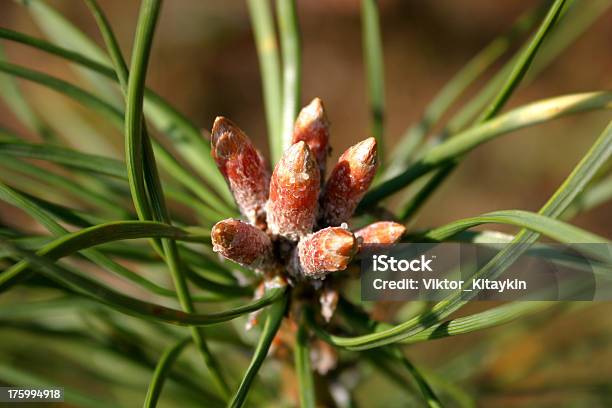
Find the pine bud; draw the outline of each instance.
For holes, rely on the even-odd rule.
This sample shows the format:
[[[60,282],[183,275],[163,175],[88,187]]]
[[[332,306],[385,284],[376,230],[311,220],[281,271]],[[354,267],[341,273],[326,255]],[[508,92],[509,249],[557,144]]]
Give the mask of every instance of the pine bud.
[[[270,183],[270,192],[267,207],[267,220],[269,229],[273,234],[282,236],[290,240],[295,241],[312,231],[316,216],[317,202],[320,186],[320,173],[314,157],[305,142],[299,142],[288,148],[274,169]]]
[[[368,189],[374,177],[377,168],[376,143],[375,138],[369,138],[346,150],[340,157],[328,180],[321,200],[322,210],[322,218],[325,223],[331,225],[338,225],[349,220],[358,204]]]
[[[216,223],[212,230],[211,235],[214,251],[219,253],[226,258],[242,265],[257,269],[271,262],[272,256],[272,244],[267,234],[253,225],[234,219],[227,219]]]
[[[267,199],[269,184],[269,175],[263,157],[243,131],[231,121],[223,117],[217,117],[214,123],[211,136],[212,156],[227,182],[241,212],[250,222],[261,227],[265,227],[265,203]]]
[[[320,169],[321,179],[324,177],[327,157],[329,153],[329,123],[326,116],[324,107],[320,98],[314,98],[311,103],[304,107],[300,112],[296,120],[292,142],[293,144],[303,140],[306,143],[317,160]]]
[[[321,230],[302,239],[298,244],[292,263],[293,273],[297,272],[306,277],[316,279],[323,279],[327,273],[346,269],[349,263],[357,250],[357,242],[353,234],[347,229],[340,227],[330,227]]]
[[[356,237],[361,239],[360,245],[373,244],[391,244],[399,241],[406,231],[406,227],[401,224],[389,221],[383,221],[379,222],[376,222],[358,230],[354,233]]]

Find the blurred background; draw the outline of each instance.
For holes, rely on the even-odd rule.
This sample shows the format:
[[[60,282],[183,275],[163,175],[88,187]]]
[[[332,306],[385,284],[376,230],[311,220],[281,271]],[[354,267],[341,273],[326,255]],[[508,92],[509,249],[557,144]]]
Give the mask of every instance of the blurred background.
[[[569,304],[565,313],[551,312],[482,333],[416,345],[407,353],[443,386],[460,397],[464,391],[477,396],[480,406],[612,406],[612,304]],[[204,129],[209,129],[216,115],[228,116],[245,130],[263,152],[268,150],[258,62],[247,10],[243,1],[172,0],[165,1],[149,67],[148,84]],[[386,88],[386,143],[389,150],[411,124],[417,122],[438,90],[474,55],[498,35],[504,34],[521,14],[540,3],[533,0],[496,1],[482,0],[380,0]],[[425,206],[412,227],[428,227],[494,210],[515,208],[536,211],[554,191],[610,120],[609,111],[582,114],[512,133],[476,149]],[[358,0],[298,0],[303,46],[303,105],[316,96],[323,98],[331,124],[333,160],[350,145],[369,136],[368,113]],[[612,82],[612,7],[562,54],[515,93],[506,109],[533,101],[569,93],[611,89]],[[21,87],[38,112],[71,146],[90,152],[123,158],[121,134],[86,110],[59,95],[34,84],[23,82]],[[1,43],[9,61],[40,70],[77,83],[80,78],[61,60],[19,44]],[[139,1],[99,0],[116,32],[125,56],[129,56]],[[367,401],[375,393],[377,406],[407,406],[411,401],[404,391],[378,375],[357,390]],[[0,2],[0,26],[44,37],[30,14],[18,4],[5,0]],[[102,45],[96,24],[83,3],[75,0],[48,1]],[[612,201],[576,218],[574,223],[612,239]],[[24,134],[29,134],[4,105],[0,104],[0,124]],[[0,203],[0,220],[11,223],[27,222]],[[500,67],[499,63],[457,103],[467,100]],[[88,132],[104,133],[107,143],[96,145],[89,142]]]

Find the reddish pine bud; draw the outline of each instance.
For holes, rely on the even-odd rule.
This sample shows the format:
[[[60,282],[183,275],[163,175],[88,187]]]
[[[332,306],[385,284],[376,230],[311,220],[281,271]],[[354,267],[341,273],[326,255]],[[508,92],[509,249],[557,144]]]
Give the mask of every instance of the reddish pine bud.
[[[324,107],[320,98],[314,98],[311,103],[302,109],[299,114],[296,121],[292,141],[293,144],[303,140],[306,143],[317,160],[322,180],[325,173],[326,162],[329,151],[329,123],[326,116]]]
[[[256,269],[261,267],[271,262],[272,256],[272,244],[267,234],[261,230],[252,225],[242,221],[233,219],[227,219],[216,223],[212,230],[211,235],[214,251],[219,253],[226,258],[243,265]]]
[[[212,156],[227,182],[241,212],[250,222],[259,226],[264,226],[265,220],[265,203],[267,199],[269,184],[269,175],[263,158],[243,131],[231,121],[223,117],[217,117],[214,123],[211,136]]]
[[[401,224],[389,221],[382,221],[380,222],[376,222],[356,231],[355,236],[361,239],[360,245],[371,244],[391,244],[397,242],[403,236],[407,229]]]
[[[340,157],[328,180],[321,200],[322,210],[321,216],[324,222],[330,225],[339,225],[349,220],[358,204],[368,189],[374,177],[377,168],[376,143],[375,138],[369,138],[346,150]]]
[[[294,272],[298,272],[307,277],[315,279],[322,279],[327,273],[346,269],[349,263],[357,250],[357,242],[353,234],[347,229],[340,227],[330,227],[321,230],[304,238],[299,242],[291,265]]]
[[[269,229],[273,234],[282,236],[288,239],[295,241],[312,231],[316,216],[317,202],[320,186],[320,173],[314,157],[305,142],[299,142],[289,147],[274,169],[270,183],[270,192],[267,207],[267,220]]]

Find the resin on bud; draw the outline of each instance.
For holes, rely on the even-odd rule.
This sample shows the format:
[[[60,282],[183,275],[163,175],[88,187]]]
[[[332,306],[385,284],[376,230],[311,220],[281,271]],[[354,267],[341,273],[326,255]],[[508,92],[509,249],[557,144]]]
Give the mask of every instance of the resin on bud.
[[[294,254],[292,261],[291,269],[294,274],[299,274],[308,278],[319,279],[323,278],[329,273],[346,269],[349,263],[357,251],[357,241],[355,237],[348,229],[341,227],[328,227],[306,237],[300,240]]]
[[[312,102],[303,108],[300,112],[296,120],[292,142],[294,144],[300,141],[304,141],[308,146],[316,159],[320,169],[321,179],[324,177],[327,158],[330,149],[329,144],[329,125],[323,104],[320,98],[314,98]]]
[[[360,239],[360,245],[373,244],[393,244],[400,240],[406,231],[405,225],[390,221],[382,221],[380,222],[376,222],[358,230],[354,233],[357,238]]]
[[[265,203],[267,199],[269,186],[269,175],[263,157],[243,131],[231,121],[223,117],[216,117],[211,134],[212,156],[227,182],[241,212],[251,223],[265,228]]]
[[[287,149],[275,168],[271,177],[269,197],[266,209],[268,227],[271,233],[295,241],[311,232],[315,222],[318,198],[320,187],[320,175],[318,166],[312,153],[305,142],[298,142]]]
[[[325,224],[334,225],[339,225],[349,220],[358,204],[368,189],[374,177],[377,166],[377,157],[376,142],[374,138],[369,138],[346,150],[340,157],[327,182],[321,200],[321,218]]]
[[[233,219],[226,219],[215,224],[212,230],[211,235],[214,251],[235,262],[253,269],[258,269],[272,262],[272,244],[270,239],[267,234],[258,228],[252,225],[242,221]]]

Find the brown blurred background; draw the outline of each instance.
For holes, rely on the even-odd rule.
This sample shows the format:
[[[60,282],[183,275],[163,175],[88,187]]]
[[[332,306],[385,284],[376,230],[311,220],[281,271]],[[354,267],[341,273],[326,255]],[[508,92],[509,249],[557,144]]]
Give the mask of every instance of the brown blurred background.
[[[261,149],[267,150],[258,64],[246,7],[243,1],[174,0],[165,2],[149,69],[148,84],[203,128],[209,128],[215,116],[224,115],[231,118],[247,131]],[[387,107],[387,146],[392,146],[407,127],[419,119],[426,105],[451,76],[492,39],[508,30],[517,16],[539,3],[533,0],[498,1],[474,0],[457,1],[445,0],[381,0],[381,21],[384,46]],[[428,226],[492,210],[516,208],[537,210],[585,151],[610,118],[609,112],[580,115],[513,133],[477,149],[433,197],[421,214],[416,226]],[[329,112],[335,157],[352,143],[368,136],[369,129],[361,45],[359,2],[346,0],[298,0],[303,46],[303,103],[315,96],[322,97]],[[510,101],[508,107],[567,93],[608,89],[612,83],[612,15],[609,10],[573,45],[526,87],[520,89]],[[118,36],[125,55],[129,55],[139,1],[101,0],[100,4],[107,14]],[[76,75],[58,59],[16,44],[6,43],[5,48],[10,60],[74,81]],[[36,85],[24,82],[23,88],[43,116],[51,122],[62,105],[76,108],[64,98]],[[49,2],[101,44],[95,23],[83,3],[76,0],[54,0]],[[3,26],[41,36],[26,10],[12,2],[5,0],[0,5],[0,22]],[[577,223],[603,235],[612,236],[611,203],[577,218]],[[13,116],[0,105],[0,117],[4,126],[20,129]],[[98,125],[87,111],[82,129],[60,129],[60,133],[82,131]],[[121,136],[113,134],[114,151],[101,152],[121,156]],[[54,127],[61,128],[61,123],[52,123]],[[84,150],[93,147],[84,143]]]
[[[607,406],[602,401],[610,402],[612,370],[612,324],[609,319],[609,305],[603,303],[587,309],[579,308],[560,320],[553,312],[523,323],[468,336],[419,345],[409,352],[419,363],[445,374],[444,380],[459,383],[468,377],[477,384],[483,406],[558,406],[576,398],[577,406]],[[243,1],[166,0],[163,9],[150,64],[148,84],[203,128],[209,128],[216,115],[228,116],[246,130],[262,150],[267,151],[259,69],[246,7]],[[384,46],[387,107],[386,145],[391,148],[405,129],[419,118],[428,102],[453,74],[490,41],[507,30],[522,12],[540,3],[533,0],[387,0],[381,2],[381,21]],[[425,227],[494,210],[512,208],[537,210],[565,177],[611,118],[609,111],[583,114],[515,132],[476,149],[424,208],[415,226]],[[303,46],[303,104],[316,96],[323,97],[332,125],[333,158],[351,144],[368,136],[369,125],[362,59],[359,0],[298,0]],[[612,10],[608,10],[586,33],[526,87],[519,88],[507,107],[568,93],[610,89],[612,84]],[[41,87],[23,82],[23,89],[39,112],[61,134],[71,134],[70,141],[83,150],[122,157],[122,136],[84,109]],[[99,0],[118,36],[125,55],[129,55],[139,1]],[[79,79],[61,60],[16,44],[4,43],[9,60],[71,80]],[[0,25],[42,37],[26,10],[9,0],[0,1]],[[75,0],[52,0],[48,1],[101,44],[95,24],[83,2]],[[612,239],[612,202],[575,219],[575,224]],[[0,124],[27,134],[5,107],[0,103]],[[109,145],[98,146],[88,143],[87,132],[95,130],[108,133]],[[55,119],[70,108],[82,114],[68,129]],[[376,392],[384,402],[384,386],[376,381],[360,392]],[[498,390],[508,383],[513,384],[504,394]],[[478,89],[477,85],[467,93],[468,97]]]

